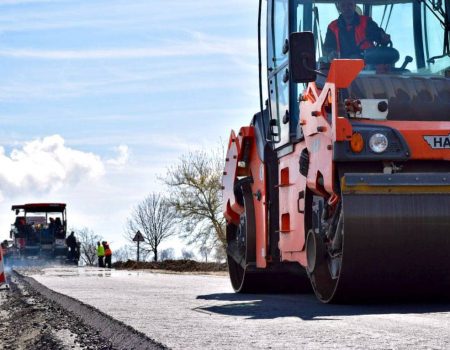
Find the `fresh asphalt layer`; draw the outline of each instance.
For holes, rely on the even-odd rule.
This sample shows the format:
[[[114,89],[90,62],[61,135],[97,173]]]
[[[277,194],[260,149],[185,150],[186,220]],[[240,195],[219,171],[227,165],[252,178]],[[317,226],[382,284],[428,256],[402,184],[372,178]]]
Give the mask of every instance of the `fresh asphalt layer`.
[[[173,349],[375,349],[450,349],[450,303],[359,305],[323,305],[312,295],[260,295],[254,294],[242,295],[234,293],[226,276],[204,275],[172,274],[89,268],[48,268],[41,271],[29,271],[25,273],[53,291],[74,298],[131,327],[159,343]]]

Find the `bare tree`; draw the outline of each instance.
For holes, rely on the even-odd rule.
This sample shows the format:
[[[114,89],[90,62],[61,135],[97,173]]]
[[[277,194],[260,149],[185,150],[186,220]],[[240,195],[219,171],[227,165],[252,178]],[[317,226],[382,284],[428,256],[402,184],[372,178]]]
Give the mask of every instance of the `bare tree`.
[[[129,260],[136,261],[137,259],[137,249],[136,244],[128,244],[123,246],[116,250],[115,251],[113,255],[113,260],[116,261],[120,261],[125,262]],[[149,258],[150,252],[151,251],[140,249],[140,261],[145,261]]]
[[[129,260],[133,260],[136,259],[136,249],[134,248],[130,245],[125,245],[114,251],[113,257],[114,261],[120,261],[125,262]]]
[[[164,261],[165,260],[173,260],[175,257],[175,252],[174,248],[169,248],[162,250],[160,254],[160,260]]]
[[[224,246],[216,246],[214,250],[214,257],[215,261],[221,263],[226,261],[227,257],[227,255],[226,250]]]
[[[200,245],[199,251],[201,255],[205,260],[205,262],[208,262],[208,257],[211,253],[213,249],[214,248],[208,245],[202,245],[201,247]]]
[[[183,248],[181,254],[182,254],[182,258],[186,260],[190,260],[194,258],[194,253],[192,251],[188,250],[185,248]]]
[[[91,230],[87,228],[80,229],[73,229],[74,232],[77,239],[80,243],[80,257],[82,261],[85,265],[92,266],[96,265],[98,260],[97,255],[97,242],[102,241],[102,237],[96,234]]]
[[[179,218],[184,225],[184,229],[180,234],[182,238],[186,239],[188,244],[192,244],[201,245],[203,241],[214,245],[221,244],[225,246],[226,242],[225,225],[225,221],[222,214],[222,202],[221,181],[223,169],[223,159],[221,150],[217,149],[210,153],[202,151],[192,152],[180,158],[179,164],[168,169],[166,177],[162,179],[169,188],[170,197],[170,202],[177,212]]]
[[[176,214],[166,198],[159,194],[155,193],[151,193],[140,203],[136,206],[127,222],[127,229],[126,238],[131,242],[138,230],[142,233],[144,240],[142,243],[142,250],[151,251],[154,255],[154,261],[158,261],[158,248],[162,241],[173,235],[176,222]]]

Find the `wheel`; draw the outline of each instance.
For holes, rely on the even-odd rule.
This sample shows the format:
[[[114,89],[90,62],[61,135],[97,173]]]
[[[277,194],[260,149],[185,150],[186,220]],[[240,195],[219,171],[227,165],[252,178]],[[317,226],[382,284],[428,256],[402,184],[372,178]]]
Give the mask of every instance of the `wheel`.
[[[256,247],[255,237],[256,233],[254,214],[253,198],[251,190],[252,178],[245,178],[236,182],[235,190],[238,194],[244,208],[244,212],[240,217],[240,222],[238,226],[229,223],[226,230],[227,240],[227,258],[230,278],[233,288],[236,292],[255,292],[257,288],[249,270],[254,269],[256,259],[255,251]]]
[[[246,178],[237,182],[237,187],[240,193],[240,197],[245,210],[241,215],[239,225],[227,224],[227,257],[229,273],[232,286],[235,291],[241,293],[310,293],[311,289],[305,269],[297,263],[288,263],[272,262],[267,268],[263,269],[256,268],[256,237],[255,214],[253,196],[251,189],[251,178]]]
[[[232,224],[227,226],[227,239],[228,243],[227,252],[227,259],[230,278],[231,283],[234,290],[239,293],[255,293],[268,292],[266,275],[266,271],[257,271],[254,260],[252,260],[252,248],[255,247],[255,243],[251,246],[247,243],[251,240],[250,236],[254,235],[255,232],[248,232],[247,217],[245,213],[241,217],[241,221],[238,227]]]
[[[342,262],[344,227],[344,217],[341,202],[339,202],[332,207],[326,203],[322,197],[314,196],[313,199],[312,224],[312,228],[308,233],[306,242],[307,264],[307,270],[316,296],[323,302],[329,302],[333,297],[340,277]]]
[[[244,283],[245,275],[245,252],[242,251],[246,248],[239,244],[239,240],[237,237],[237,232],[240,229],[233,225],[228,225],[227,230],[227,239],[228,243],[227,252],[227,259],[230,278],[233,289],[237,292],[244,292],[246,288]]]

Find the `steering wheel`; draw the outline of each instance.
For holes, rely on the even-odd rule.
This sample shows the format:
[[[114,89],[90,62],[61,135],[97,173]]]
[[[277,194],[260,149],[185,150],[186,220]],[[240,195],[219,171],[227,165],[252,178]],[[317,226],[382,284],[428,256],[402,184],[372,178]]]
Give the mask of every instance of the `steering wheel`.
[[[385,45],[389,45],[387,46],[378,45],[374,47],[366,49],[363,53],[363,57],[366,63],[366,64],[375,65],[379,64],[394,65],[398,61],[400,56],[398,51],[392,47],[392,43],[391,41]]]
[[[374,46],[377,47],[391,47],[392,49],[393,45],[393,44],[391,40],[390,40],[386,43],[378,43]]]

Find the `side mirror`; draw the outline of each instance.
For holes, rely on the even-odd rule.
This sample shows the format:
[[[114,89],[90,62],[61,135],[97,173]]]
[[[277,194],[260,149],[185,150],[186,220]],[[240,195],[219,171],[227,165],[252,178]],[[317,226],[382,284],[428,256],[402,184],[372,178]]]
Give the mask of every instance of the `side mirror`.
[[[317,74],[315,70],[316,67],[315,48],[314,36],[312,32],[298,32],[290,34],[289,41],[290,46],[289,51],[289,69],[291,76],[291,81],[298,83],[306,83],[315,81]]]

